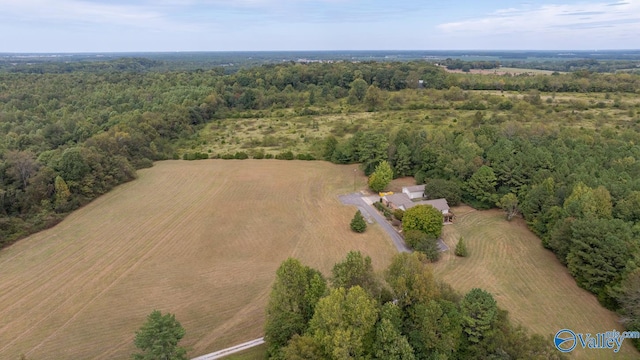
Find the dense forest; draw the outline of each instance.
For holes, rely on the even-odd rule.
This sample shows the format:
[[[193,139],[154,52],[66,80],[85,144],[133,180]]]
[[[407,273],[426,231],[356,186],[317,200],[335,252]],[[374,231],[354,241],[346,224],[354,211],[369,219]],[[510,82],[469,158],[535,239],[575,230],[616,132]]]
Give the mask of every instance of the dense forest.
[[[480,289],[473,289],[463,296],[457,293],[445,283],[436,280],[428,267],[417,253],[397,255],[383,275],[374,273],[370,259],[357,252],[350,252],[344,260],[333,267],[329,284],[320,272],[291,258],[282,263],[277,273],[268,304],[265,334],[270,359],[345,359],[349,358],[390,359],[562,359],[566,357],[554,348],[551,341],[539,335],[530,336],[525,329],[512,325],[505,310],[500,309],[492,295]]]
[[[604,306],[621,311],[628,329],[640,330],[640,310],[637,305],[640,286],[640,105],[635,96],[640,90],[640,76],[632,74],[603,74],[582,70],[566,74],[509,76],[446,73],[443,69],[423,61],[395,63],[384,62],[282,63],[241,69],[229,75],[223,67],[188,71],[148,71],[156,60],[130,59],[76,65],[48,64],[50,71],[35,64],[31,71],[0,73],[0,242],[2,246],[56,223],[66,214],[117,185],[135,178],[135,169],[151,166],[153,161],[181,157],[185,147],[199,148],[199,133],[208,126],[230,120],[240,124],[245,120],[271,116],[287,119],[288,111],[312,120],[321,115],[387,112],[389,120],[364,124],[346,120],[328,136],[315,140],[307,157],[342,163],[360,163],[368,175],[381,160],[389,161],[396,176],[415,176],[417,181],[427,183],[430,197],[447,197],[453,205],[460,200],[479,208],[496,207],[506,195],[515,200],[517,208],[531,228],[568,268],[580,286],[596,294]],[[397,110],[423,113],[419,121],[398,121],[400,125],[388,126]]]

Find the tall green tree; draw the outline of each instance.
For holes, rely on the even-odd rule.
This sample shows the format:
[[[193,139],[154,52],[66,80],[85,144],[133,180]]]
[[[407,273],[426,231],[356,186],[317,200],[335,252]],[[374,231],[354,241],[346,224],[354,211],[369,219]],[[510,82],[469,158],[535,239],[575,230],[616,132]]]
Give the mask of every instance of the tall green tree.
[[[351,140],[353,147],[354,157],[356,161],[362,164],[363,171],[367,175],[371,175],[379,164],[386,159],[389,145],[388,140],[386,135],[378,132],[369,131],[365,132],[357,132]]]
[[[297,334],[302,335],[306,331],[309,321],[313,315],[316,305],[321,297],[326,293],[326,281],[319,271],[303,265],[296,259],[290,258],[283,262],[276,272],[276,279],[272,288],[267,308],[267,318],[265,328],[265,341],[267,345],[267,351],[270,356],[276,356],[280,349],[285,346],[291,337]]]
[[[605,188],[601,186],[595,189],[590,188],[580,181],[574,187],[572,192],[567,198],[564,203],[564,209],[569,216],[578,217],[582,218],[588,216],[607,218],[612,218],[612,205],[610,193]]]
[[[353,104],[362,102],[366,95],[368,87],[369,86],[365,80],[361,79],[356,79],[350,84],[349,97],[349,102]]]
[[[324,358],[320,347],[316,341],[309,335],[305,335],[301,336],[297,334],[291,338],[286,347],[282,348],[282,358],[289,360],[323,360]]]
[[[395,155],[395,159],[394,168],[396,177],[403,177],[412,175],[411,151],[408,146],[402,143],[398,147]]]
[[[344,260],[335,264],[332,270],[332,275],[331,282],[334,288],[342,287],[348,289],[355,286],[359,286],[366,290],[373,295],[372,291],[376,285],[376,278],[373,269],[371,259],[369,256],[363,256],[361,252],[357,251],[350,251]]]
[[[537,184],[533,185],[530,190],[526,192],[524,201],[521,205],[521,209],[526,221],[533,232],[544,239],[554,224],[553,218],[555,213],[563,210],[558,207],[558,200],[556,194],[556,185],[554,179],[550,177]],[[556,211],[553,210],[555,207]]]
[[[409,317],[407,321],[407,330],[411,344],[418,354],[420,359],[439,358],[452,358],[459,347],[462,333],[462,316],[456,304],[450,302],[445,300],[431,300],[426,303],[419,303],[409,309]]]
[[[375,325],[378,319],[378,310],[376,302],[358,285],[347,290],[343,288],[333,289],[330,294],[319,301],[314,315],[310,322],[309,330],[315,340],[319,344],[325,358],[333,359],[365,358],[370,356],[375,334]]]
[[[187,359],[186,354],[186,349],[178,345],[179,341],[185,336],[186,331],[176,319],[174,315],[169,313],[162,315],[160,311],[154,310],[147,318],[146,322],[136,333],[134,344],[142,352],[132,355],[133,359],[140,360],[182,360]]]
[[[374,85],[370,85],[367,89],[365,96],[363,100],[369,111],[374,111],[381,107],[383,103],[383,95],[381,91],[378,87]]]
[[[393,178],[393,172],[390,165],[387,161],[382,161],[376,166],[375,170],[369,177],[368,183],[370,188],[375,192],[383,191]]]
[[[386,272],[385,277],[394,294],[396,300],[399,307],[404,310],[409,306],[416,303],[423,303],[435,298],[438,294],[438,290],[431,269],[425,263],[424,255],[417,253],[402,253],[394,256],[392,262]]]
[[[455,206],[459,204],[461,200],[462,196],[462,191],[461,186],[459,182],[455,180],[435,179],[427,179],[425,182],[425,192],[424,194],[427,199],[434,199],[445,198],[450,206]]]
[[[38,164],[35,160],[35,155],[29,151],[17,151],[13,150],[8,152],[4,156],[9,167],[6,172],[16,179],[22,189],[26,189],[29,178],[33,176],[38,170]]]
[[[632,234],[628,224],[618,219],[589,218],[575,220],[571,225],[572,233],[572,242],[567,259],[567,266],[579,285],[584,288],[599,295],[602,301],[606,298],[605,287],[619,283],[629,260],[631,260],[633,246],[631,242]]]
[[[493,327],[498,319],[498,309],[496,301],[491,294],[481,289],[474,288],[464,296],[460,303],[460,307],[463,320],[463,331],[468,340],[472,344],[477,344],[492,335]]]
[[[501,197],[499,201],[495,204],[499,207],[505,212],[508,221],[518,214],[519,210],[518,204],[518,200],[516,195],[512,193],[508,193]]]
[[[456,243],[455,251],[455,255],[461,257],[467,257],[468,255],[468,251],[466,245],[466,243],[463,237],[460,237],[457,244]]]
[[[67,185],[63,178],[61,176],[57,176],[54,183],[55,193],[55,207],[58,208],[64,209],[71,195],[71,194]]]
[[[386,360],[411,360],[415,359],[414,351],[407,339],[393,324],[389,319],[381,319],[376,326],[375,341],[373,347],[373,355],[375,359]]]
[[[497,201],[496,189],[497,179],[493,170],[491,167],[484,165],[473,174],[466,184],[466,191],[478,204],[481,208],[491,208]]]
[[[411,230],[417,230],[422,232],[433,238],[439,238],[442,232],[443,224],[443,215],[439,210],[430,205],[417,205],[404,212],[402,226],[405,233]]]

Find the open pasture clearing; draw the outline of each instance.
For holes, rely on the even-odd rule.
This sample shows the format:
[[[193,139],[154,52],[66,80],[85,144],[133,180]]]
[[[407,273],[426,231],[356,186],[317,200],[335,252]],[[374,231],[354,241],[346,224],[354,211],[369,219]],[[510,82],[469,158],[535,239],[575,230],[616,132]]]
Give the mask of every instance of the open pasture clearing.
[[[166,161],[139,172],[139,179],[119,187],[72,214],[56,227],[29,237],[0,252],[0,359],[16,359],[23,353],[30,359],[103,359],[126,358],[134,351],[133,340],[135,332],[153,309],[174,313],[188,333],[180,344],[192,348],[188,355],[194,357],[262,336],[265,308],[276,268],[290,255],[328,274],[333,264],[343,258],[349,250],[360,250],[371,257],[377,270],[386,267],[395,251],[386,234],[376,225],[370,226],[365,234],[355,234],[348,228],[355,209],[341,205],[336,195],[353,191],[355,166],[338,166],[323,162],[260,160],[203,160],[199,161]],[[359,185],[364,185],[364,177],[358,177]]]
[[[518,75],[524,74],[535,75],[551,75],[554,71],[534,69],[519,68],[507,67],[502,67],[491,69],[472,69],[468,72],[464,72],[463,70],[459,69],[448,69],[443,66],[446,72],[463,74],[468,73],[472,74],[495,75],[503,75],[507,74]]]
[[[437,277],[447,282],[459,291],[466,292],[473,288],[478,287],[491,292],[501,308],[508,310],[511,318],[531,331],[546,336],[552,336],[559,330],[566,328],[578,332],[594,334],[614,330],[622,331],[623,327],[615,313],[609,311],[600,306],[594,295],[578,287],[566,268],[557,259],[554,254],[543,248],[539,238],[529,231],[521,218],[506,222],[502,212],[497,210],[476,211],[468,207],[459,207],[452,209],[457,217],[455,224],[444,227],[444,239],[451,250],[443,254],[442,259],[433,266]],[[628,339],[617,355],[611,350],[582,350],[580,344],[572,353],[578,358],[608,359],[636,358],[640,356]],[[458,258],[452,253],[460,236],[464,237],[470,255],[466,258]]]
[[[465,100],[449,101],[442,97],[447,90],[440,91],[431,89],[419,90],[408,89],[388,95],[387,103],[398,102],[397,109],[390,108],[373,112],[366,112],[340,101],[336,101],[317,108],[315,114],[303,115],[293,109],[277,109],[245,112],[242,117],[216,120],[206,125],[189,140],[183,140],[179,146],[179,154],[192,151],[208,153],[212,156],[230,154],[242,151],[252,157],[257,150],[272,155],[291,150],[294,154],[309,153],[318,158],[322,157],[325,140],[329,135],[341,140],[349,137],[359,131],[373,131],[393,134],[403,127],[422,130],[429,134],[439,129],[464,131],[477,126],[476,115],[479,111],[483,116],[482,123],[493,125],[505,123],[526,127],[543,127],[554,130],[568,127],[598,130],[609,130],[637,129],[640,122],[640,99],[635,94],[617,93],[539,93],[541,102],[537,105],[529,104],[525,99],[531,95],[529,91],[522,92],[491,90],[464,91]],[[482,105],[481,110],[464,109],[469,100]],[[510,102],[514,109],[508,110],[499,108],[503,102]]]

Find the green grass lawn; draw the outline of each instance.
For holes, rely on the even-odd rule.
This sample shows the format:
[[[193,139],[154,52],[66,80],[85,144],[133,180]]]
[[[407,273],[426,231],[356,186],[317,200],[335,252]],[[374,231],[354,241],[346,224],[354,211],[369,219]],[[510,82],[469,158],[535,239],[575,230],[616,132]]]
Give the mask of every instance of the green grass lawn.
[[[500,307],[508,310],[511,318],[531,331],[550,338],[558,331],[565,328],[584,333],[597,333],[614,330],[622,331],[619,316],[601,306],[594,295],[578,287],[568,271],[549,250],[543,248],[539,239],[529,230],[521,219],[506,221],[503,213],[499,210],[477,211],[466,206],[452,209],[457,217],[455,223],[444,227],[444,240],[450,248],[434,266],[436,276],[450,284],[459,291],[466,292],[477,286],[493,294]],[[627,339],[618,355],[609,350],[584,350],[579,347],[571,353],[577,358],[592,359],[638,359],[640,355]],[[469,254],[466,258],[458,258],[452,253],[460,236],[464,237]]]
[[[267,345],[263,344],[244,351],[224,357],[225,360],[262,360],[266,359],[266,346]]]

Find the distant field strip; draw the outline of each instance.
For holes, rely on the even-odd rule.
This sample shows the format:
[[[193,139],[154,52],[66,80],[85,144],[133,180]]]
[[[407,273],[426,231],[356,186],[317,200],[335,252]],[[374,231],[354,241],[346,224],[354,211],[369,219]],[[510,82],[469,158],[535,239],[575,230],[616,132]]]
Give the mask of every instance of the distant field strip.
[[[350,250],[360,250],[372,257],[376,268],[386,267],[395,251],[384,233],[376,224],[362,235],[352,233],[348,226],[355,210],[340,204],[336,195],[353,190],[353,166],[338,166],[323,162],[263,160],[205,160],[196,162],[166,161],[139,172],[139,179],[118,188],[74,213],[56,227],[29,237],[0,252],[0,359],[17,359],[21,353],[32,359],[103,359],[126,358],[135,350],[132,343],[135,332],[153,309],[174,313],[188,332],[182,343],[192,349],[188,355],[194,357],[262,336],[265,306],[277,266],[287,257],[294,256],[328,274],[330,267]]]
[[[482,288],[492,293],[501,307],[509,311],[511,318],[531,331],[550,337],[560,330],[566,328],[578,332],[594,334],[614,330],[622,331],[623,327],[616,315],[601,306],[594,295],[578,287],[566,268],[556,258],[554,254],[543,248],[539,239],[529,231],[521,219],[515,219],[511,222],[507,222],[502,212],[497,210],[485,211],[476,211],[468,207],[453,208],[457,218],[455,223],[444,227],[444,240],[453,250],[460,236],[464,237],[470,256],[466,258],[457,258],[450,250],[434,267],[436,275],[460,291],[466,292],[475,287]],[[587,350],[577,349],[572,352],[578,358],[608,359],[640,358],[630,340],[626,340],[619,355],[610,350]]]

